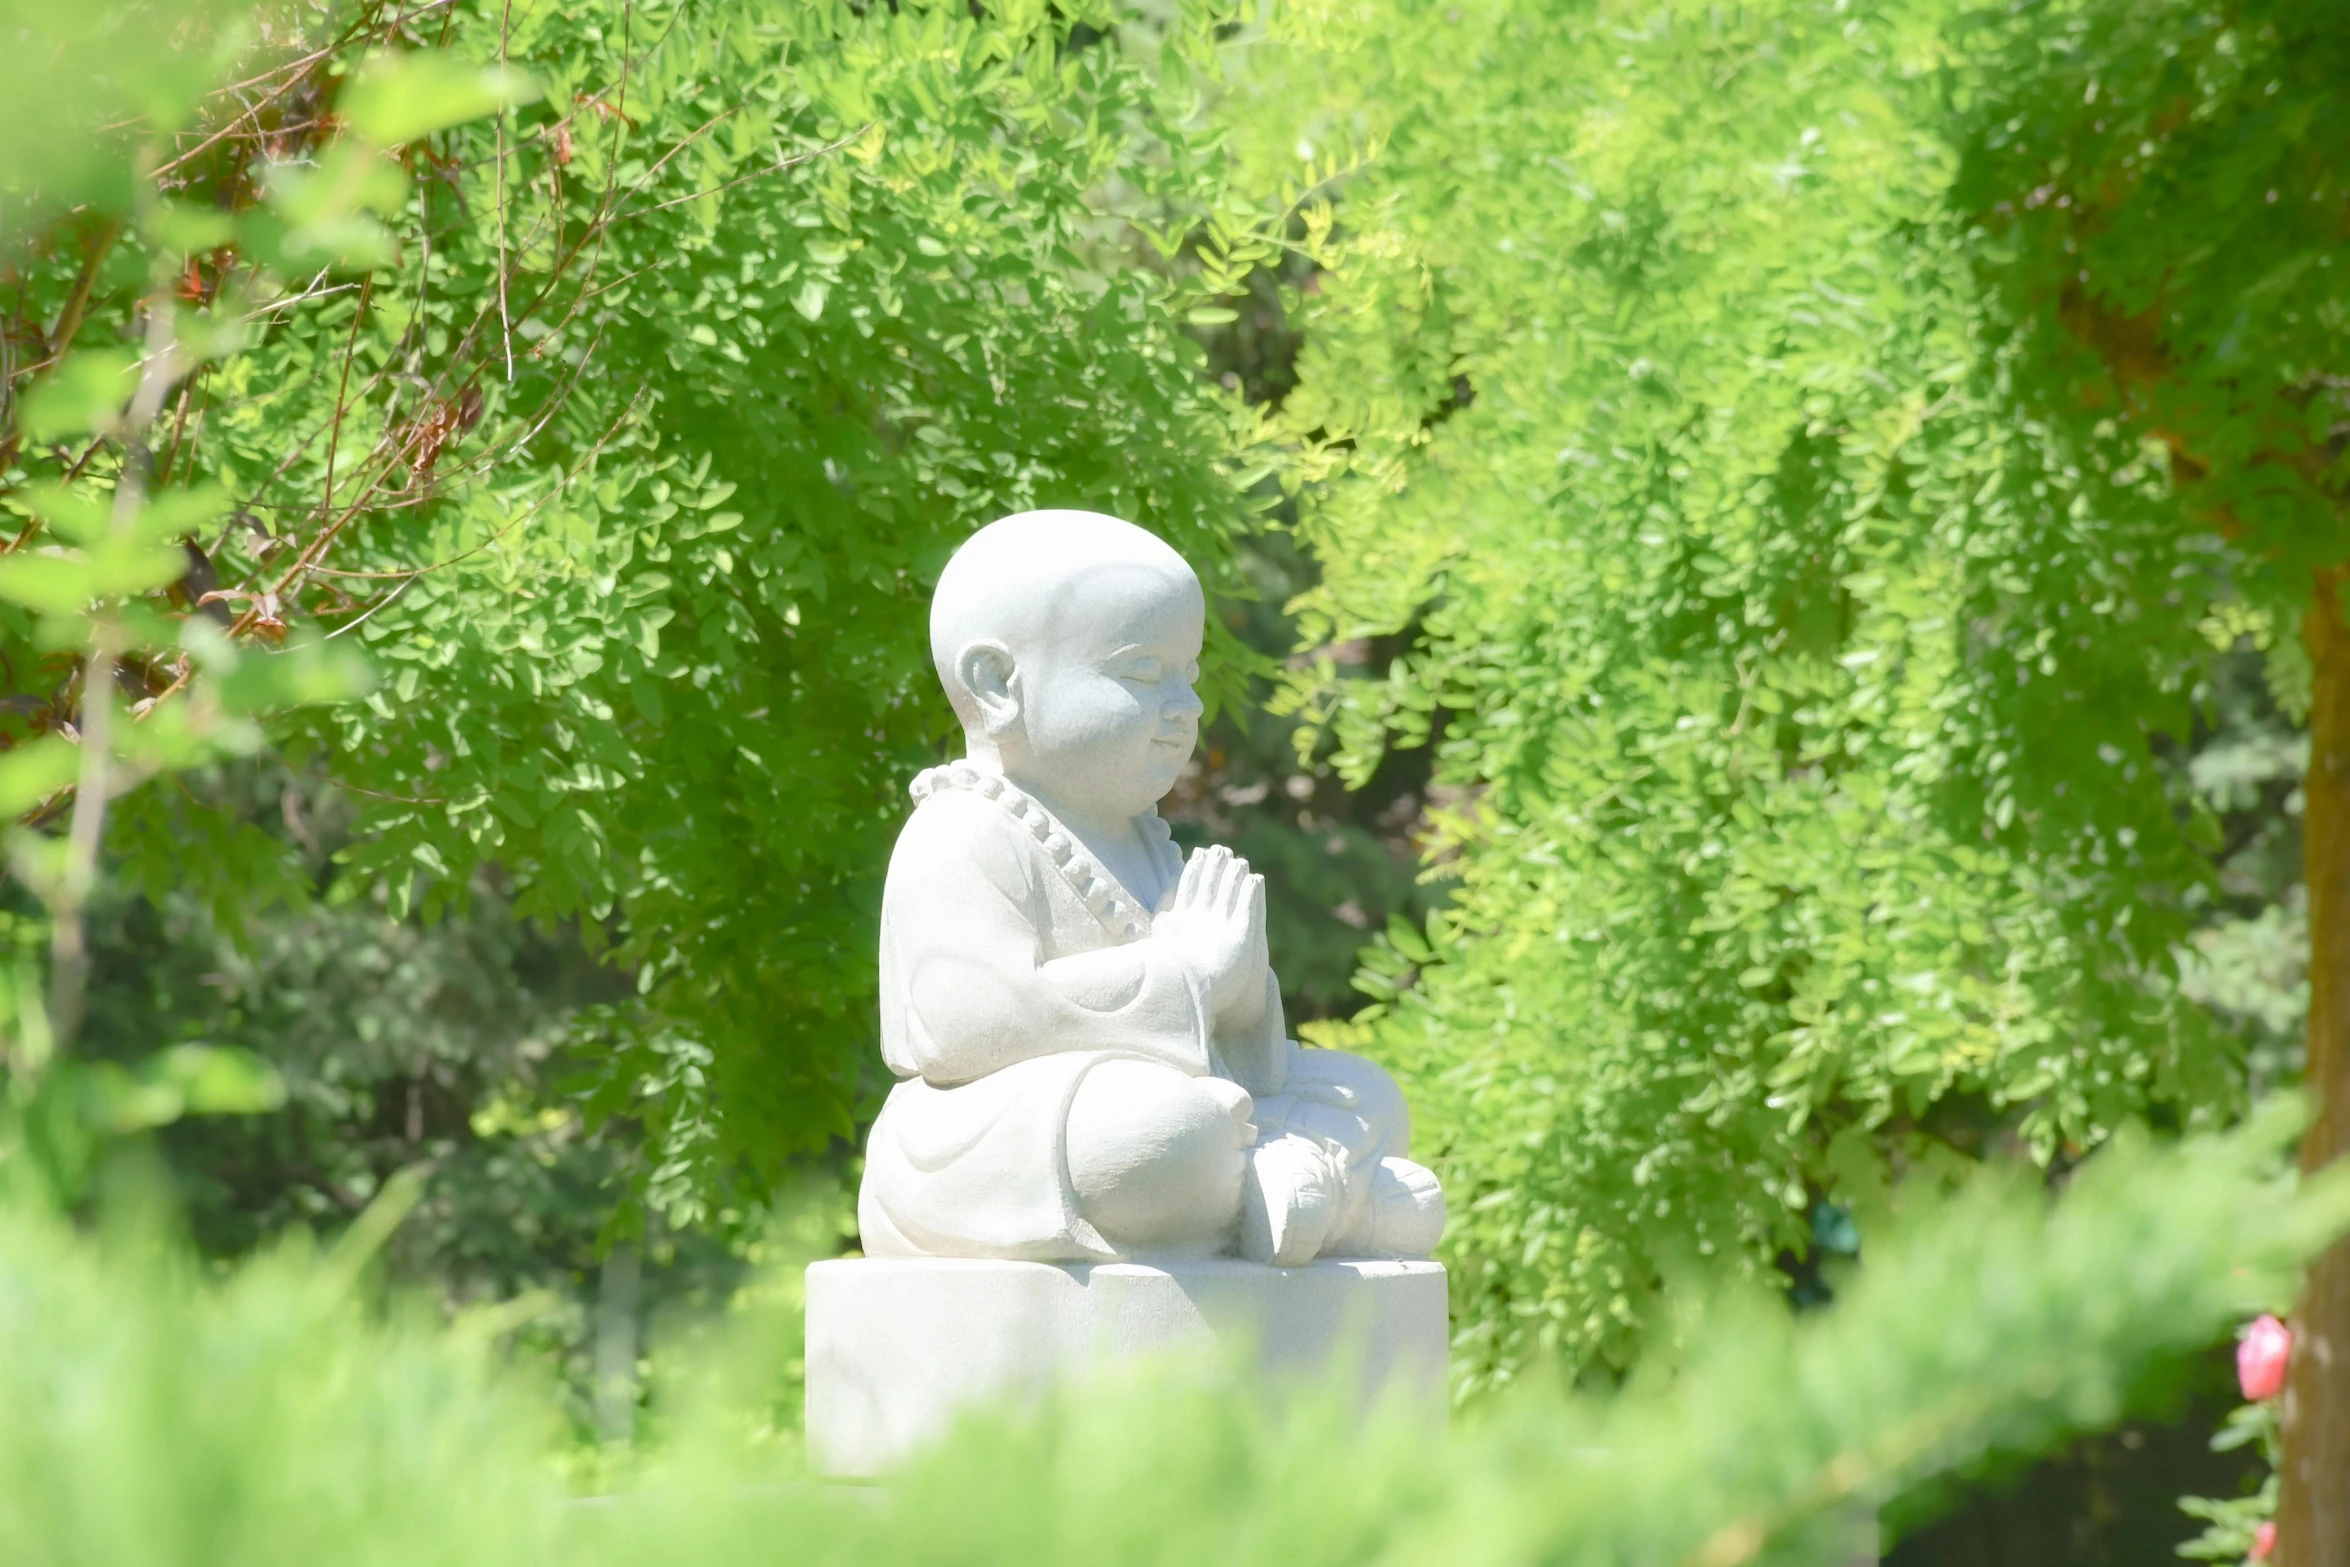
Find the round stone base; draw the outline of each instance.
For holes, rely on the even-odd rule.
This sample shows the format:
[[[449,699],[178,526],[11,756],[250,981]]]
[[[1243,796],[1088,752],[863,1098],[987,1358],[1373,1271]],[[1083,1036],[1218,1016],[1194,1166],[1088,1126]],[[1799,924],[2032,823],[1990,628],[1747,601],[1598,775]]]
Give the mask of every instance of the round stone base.
[[[1136,1357],[1218,1357],[1269,1385],[1337,1371],[1360,1383],[1365,1400],[1396,1390],[1422,1394],[1433,1419],[1441,1419],[1448,1340],[1445,1271],[1429,1261],[1331,1260],[1285,1269],[1222,1258],[1160,1264],[1069,1265],[962,1259],[846,1259],[815,1264],[807,1270],[806,1424],[811,1460],[819,1472],[842,1477],[875,1476],[943,1431],[961,1409],[976,1401],[1034,1395],[1053,1383]]]

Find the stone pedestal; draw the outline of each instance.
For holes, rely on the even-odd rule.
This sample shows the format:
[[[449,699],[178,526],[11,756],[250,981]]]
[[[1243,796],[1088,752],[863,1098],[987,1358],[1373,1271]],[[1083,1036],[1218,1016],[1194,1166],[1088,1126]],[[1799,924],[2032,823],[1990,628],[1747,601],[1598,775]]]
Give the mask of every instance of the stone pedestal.
[[[817,1263],[807,1271],[806,1422],[811,1460],[821,1472],[844,1477],[874,1476],[943,1431],[972,1402],[1036,1394],[1054,1382],[1135,1357],[1220,1356],[1256,1381],[1273,1386],[1335,1371],[1359,1382],[1366,1401],[1392,1390],[1423,1394],[1433,1422],[1442,1418],[1448,1336],[1445,1272],[1429,1261],[1333,1260],[1280,1269],[1227,1258],[1178,1263],[1071,1265],[953,1259],[854,1259]]]

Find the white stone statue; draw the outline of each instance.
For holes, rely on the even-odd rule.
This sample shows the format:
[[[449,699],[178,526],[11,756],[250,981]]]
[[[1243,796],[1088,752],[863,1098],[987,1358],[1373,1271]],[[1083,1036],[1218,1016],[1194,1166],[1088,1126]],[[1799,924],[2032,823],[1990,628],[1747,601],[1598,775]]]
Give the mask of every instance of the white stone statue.
[[[1432,1173],[1408,1159],[1409,1119],[1396,1084],[1372,1062],[1289,1040],[1267,956],[1263,878],[1221,846],[1180,855],[1156,809],[1191,757],[1202,707],[1194,690],[1204,622],[1203,589],[1182,558],[1148,532],[1103,514],[1047,510],[1008,517],[974,534],[944,570],[931,611],[932,658],[966,734],[966,759],[922,774],[887,874],[880,948],[881,1042],[897,1082],[872,1132],[859,1207],[865,1253],[876,1258],[978,1258],[1073,1264],[1237,1254],[1288,1268],[1329,1257],[1425,1257],[1443,1229],[1444,1201]]]

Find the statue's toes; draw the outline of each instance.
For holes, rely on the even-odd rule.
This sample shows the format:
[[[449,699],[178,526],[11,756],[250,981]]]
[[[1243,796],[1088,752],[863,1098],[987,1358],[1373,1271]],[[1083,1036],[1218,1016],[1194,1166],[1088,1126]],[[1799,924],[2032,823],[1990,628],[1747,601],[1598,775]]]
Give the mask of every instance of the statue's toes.
[[[1281,1136],[1248,1151],[1238,1242],[1241,1255],[1252,1261],[1281,1267],[1302,1266],[1318,1255],[1338,1218],[1344,1195],[1342,1176],[1334,1161],[1317,1145],[1302,1137]]]
[[[1443,1191],[1432,1171],[1410,1160],[1391,1156],[1381,1159],[1371,1173],[1371,1188],[1359,1219],[1343,1234],[1333,1237],[1324,1249],[1326,1255],[1393,1258],[1417,1258],[1429,1256],[1440,1239],[1448,1216]]]

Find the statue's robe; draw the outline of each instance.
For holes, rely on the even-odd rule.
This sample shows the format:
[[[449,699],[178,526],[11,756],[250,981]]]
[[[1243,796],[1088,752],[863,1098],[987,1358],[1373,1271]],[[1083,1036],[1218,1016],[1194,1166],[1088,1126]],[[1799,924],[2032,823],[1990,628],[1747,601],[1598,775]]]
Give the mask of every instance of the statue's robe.
[[[865,1252],[878,1256],[955,1256],[1060,1261],[1115,1260],[1120,1253],[1082,1217],[1068,1171],[1065,1133],[1069,1107],[1088,1070],[1108,1059],[1139,1059],[1236,1082],[1254,1097],[1259,1124],[1281,1117],[1293,1075],[1349,1082],[1381,1125],[1357,1121],[1361,1156],[1403,1152],[1402,1099],[1375,1066],[1335,1052],[1304,1051],[1287,1037],[1272,979],[1262,1022],[1240,1037],[1220,1036],[1198,982],[1151,932],[1151,908],[1100,865],[1031,797],[996,776],[962,764],[929,771],[915,782],[918,805],[893,850],[883,900],[879,979],[883,1055],[898,1081],[871,1133],[858,1210]],[[1156,813],[1141,819],[1162,890],[1175,887],[1182,856]]]

